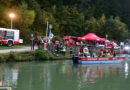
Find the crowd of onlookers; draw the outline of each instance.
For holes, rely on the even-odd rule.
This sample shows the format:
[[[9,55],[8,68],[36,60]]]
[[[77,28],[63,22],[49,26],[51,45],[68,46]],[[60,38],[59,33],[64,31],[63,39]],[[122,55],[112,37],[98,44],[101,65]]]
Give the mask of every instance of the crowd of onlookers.
[[[31,42],[31,50],[33,51],[35,46],[37,46],[39,50],[40,49],[46,49],[46,45],[47,43],[45,39],[44,38],[44,37],[39,36],[38,35],[37,40],[35,40],[33,34],[31,36],[31,40],[30,38]]]
[[[51,53],[55,54],[57,56],[61,55],[65,56],[66,54],[66,50],[67,52],[68,48],[64,43],[63,45],[63,41],[58,41],[58,43],[54,42],[54,43],[50,40],[45,38],[45,37],[38,36],[37,39],[38,40],[35,40],[33,34],[32,34],[30,39],[31,41],[31,50],[33,51],[35,47],[38,47],[39,50],[46,50],[51,51]],[[72,47],[69,47],[69,51],[70,53],[68,54],[72,54],[72,50],[73,52]]]
[[[109,49],[111,48],[105,49],[107,48],[103,48],[99,50],[98,48],[98,51],[95,47],[91,46],[89,47],[86,45],[87,46],[81,45],[76,46],[72,47],[70,46],[68,47],[65,42],[64,44],[63,41],[58,41],[58,44],[57,41],[53,43],[52,44],[51,40],[47,39],[44,37],[39,36],[38,35],[37,40],[35,40],[33,34],[31,36],[31,50],[33,51],[35,46],[37,46],[39,50],[46,50],[51,51],[51,53],[55,54],[57,56],[61,55],[66,56],[66,54],[66,52],[70,52],[68,53],[67,54],[73,55],[71,54],[74,54],[75,51],[74,48],[78,48],[78,50],[76,51],[80,56],[83,55],[87,57],[106,57],[112,55],[115,57],[117,52],[117,50],[113,48]]]

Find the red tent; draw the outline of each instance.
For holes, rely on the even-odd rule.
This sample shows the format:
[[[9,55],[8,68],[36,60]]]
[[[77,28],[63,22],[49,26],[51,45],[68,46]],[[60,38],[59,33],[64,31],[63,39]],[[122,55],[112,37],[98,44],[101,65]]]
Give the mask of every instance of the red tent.
[[[95,34],[94,33],[90,33],[82,37],[79,37],[78,40],[83,40],[96,41],[105,41],[105,39],[99,37]]]
[[[105,42],[106,40],[104,38],[100,38],[100,42],[101,41]]]

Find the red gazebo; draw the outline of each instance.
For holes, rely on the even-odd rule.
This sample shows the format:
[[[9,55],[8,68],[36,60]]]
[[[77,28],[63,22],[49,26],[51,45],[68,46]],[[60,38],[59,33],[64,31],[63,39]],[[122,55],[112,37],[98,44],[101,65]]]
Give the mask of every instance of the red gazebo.
[[[100,41],[105,42],[105,39],[103,38],[98,37],[97,35],[93,33],[90,33],[82,37],[79,37],[78,40],[82,40],[95,41]]]

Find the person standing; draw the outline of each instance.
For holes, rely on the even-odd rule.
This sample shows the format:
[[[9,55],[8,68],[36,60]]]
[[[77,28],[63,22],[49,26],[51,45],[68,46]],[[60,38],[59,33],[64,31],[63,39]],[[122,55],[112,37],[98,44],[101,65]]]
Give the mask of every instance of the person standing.
[[[42,46],[41,46],[43,50],[44,48],[44,36],[41,40],[41,42]]]
[[[111,51],[110,47],[107,51],[107,55],[110,56],[111,52]]]
[[[99,57],[103,57],[104,53],[104,52],[101,48]]]
[[[41,48],[41,36],[39,36],[37,41],[38,49],[39,51]]]
[[[89,51],[87,47],[84,47],[83,51],[83,55],[86,57],[90,57],[90,55]]]
[[[66,47],[64,45],[62,51],[63,56],[67,55],[66,54]]]
[[[116,50],[114,48],[113,53],[113,57],[116,57]]]
[[[79,54],[80,57],[81,55],[82,57],[83,53],[84,46],[81,46]]]
[[[31,40],[30,38],[31,44],[31,51],[35,50],[34,49],[35,41],[34,40],[34,36],[35,35],[31,34]]]
[[[71,46],[69,49],[70,49],[70,54],[73,54],[73,50]]]
[[[59,45],[57,45],[56,48],[56,56],[59,56]]]

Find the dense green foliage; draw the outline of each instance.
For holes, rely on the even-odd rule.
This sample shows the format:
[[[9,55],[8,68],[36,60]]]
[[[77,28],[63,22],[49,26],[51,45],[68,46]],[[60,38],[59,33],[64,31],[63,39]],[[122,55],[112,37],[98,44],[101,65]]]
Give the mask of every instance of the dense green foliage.
[[[35,50],[37,51],[29,52],[22,52],[18,53],[12,52],[5,54],[0,54],[0,62],[15,62],[30,61],[39,61],[54,60],[64,60],[73,58],[70,56],[62,56],[56,57],[55,55],[51,54],[50,53],[43,50]]]
[[[51,56],[50,54],[42,50],[39,50],[35,51],[35,59],[38,60],[49,60]]]
[[[45,36],[46,28],[46,24],[48,20],[50,22],[49,23],[53,24],[53,27],[52,32],[56,35],[61,37],[65,35],[79,36],[83,36],[89,32],[91,32],[95,33],[101,37],[105,37],[107,33],[110,39],[119,40],[117,41],[123,40],[127,38],[130,38],[129,36],[130,29],[129,31],[130,25],[130,5],[129,7],[130,1],[128,0],[78,0],[0,0],[0,13],[1,11],[0,20],[0,27],[10,28],[10,20],[9,16],[8,16],[10,12],[15,12],[16,16],[14,20],[13,28],[17,28],[17,29],[21,30],[21,38],[23,38],[25,42],[29,42],[30,34],[30,33],[34,33],[36,37],[37,36],[40,35]]]

